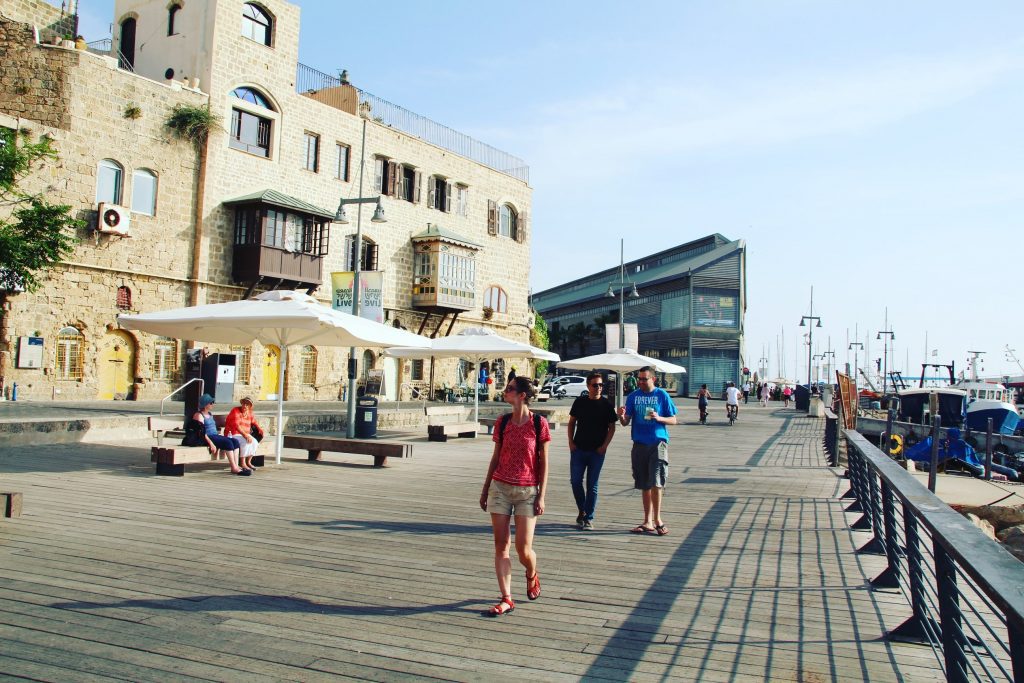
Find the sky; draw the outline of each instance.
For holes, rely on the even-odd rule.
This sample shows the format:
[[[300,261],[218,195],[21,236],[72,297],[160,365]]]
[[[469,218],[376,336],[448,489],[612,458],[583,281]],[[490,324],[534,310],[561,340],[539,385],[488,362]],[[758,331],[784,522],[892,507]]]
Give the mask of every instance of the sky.
[[[1017,0],[868,2],[817,0],[654,0],[636,3],[572,0],[471,1],[366,3],[302,0],[301,63],[331,74],[346,68],[355,86],[526,160],[530,167],[531,288],[537,292],[618,264],[621,238],[627,262],[715,232],[747,243],[746,363],[757,368],[766,357],[769,374],[807,378],[807,356],[800,316],[819,316],[823,327],[814,329],[814,354],[832,350],[838,364],[855,363],[849,342],[864,343],[859,366],[884,355],[878,331],[893,332],[888,366],[916,376],[924,359],[964,367],[970,350],[983,351],[983,376],[1024,375],[1005,348],[1024,358],[1024,325],[1017,306],[1021,268],[1016,262],[1024,205],[1024,5]],[[89,41],[109,36],[113,0],[80,0],[81,30]]]

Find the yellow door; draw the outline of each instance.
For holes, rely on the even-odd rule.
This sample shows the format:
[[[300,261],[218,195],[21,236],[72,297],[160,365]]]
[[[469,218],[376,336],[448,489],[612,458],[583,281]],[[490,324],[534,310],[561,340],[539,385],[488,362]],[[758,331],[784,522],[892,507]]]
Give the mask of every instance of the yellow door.
[[[278,382],[280,355],[280,349],[276,346],[271,345],[264,348],[264,360],[263,365],[260,400],[272,399],[276,399],[278,391]]]
[[[108,331],[100,341],[97,359],[98,391],[98,400],[124,400],[128,398],[132,388],[135,364],[135,349],[134,340],[126,333],[119,331]]]

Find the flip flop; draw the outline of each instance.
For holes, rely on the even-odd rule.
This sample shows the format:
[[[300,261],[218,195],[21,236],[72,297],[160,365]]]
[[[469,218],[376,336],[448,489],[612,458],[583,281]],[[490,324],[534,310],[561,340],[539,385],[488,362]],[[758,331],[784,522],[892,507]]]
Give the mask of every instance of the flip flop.
[[[662,524],[662,525],[655,525],[655,531],[659,536],[663,536],[669,533],[668,529],[666,525]]]
[[[630,530],[630,533],[639,534],[647,534],[656,533],[656,530],[653,528],[646,527],[642,525],[638,525]]]

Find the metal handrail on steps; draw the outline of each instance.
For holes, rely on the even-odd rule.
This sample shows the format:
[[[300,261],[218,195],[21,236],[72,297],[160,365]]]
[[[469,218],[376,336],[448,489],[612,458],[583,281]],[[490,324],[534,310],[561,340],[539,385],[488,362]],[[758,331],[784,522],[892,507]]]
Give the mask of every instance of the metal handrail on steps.
[[[171,397],[194,382],[200,382],[200,395],[202,395],[204,388],[204,382],[202,378],[193,378],[188,381],[173,391],[162,399],[161,398],[160,411],[160,416],[164,416],[164,402]]]

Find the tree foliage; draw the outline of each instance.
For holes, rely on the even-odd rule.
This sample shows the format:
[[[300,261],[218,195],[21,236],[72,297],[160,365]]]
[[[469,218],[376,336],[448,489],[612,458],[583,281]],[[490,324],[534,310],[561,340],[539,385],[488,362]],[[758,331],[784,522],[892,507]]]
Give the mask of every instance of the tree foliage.
[[[23,288],[29,292],[38,289],[45,272],[61,261],[71,253],[77,241],[75,230],[85,225],[83,221],[72,218],[70,206],[49,203],[44,193],[30,194],[19,185],[29,174],[47,162],[58,158],[51,139],[44,135],[35,143],[27,131],[16,132],[0,128],[0,226],[0,292]]]
[[[530,332],[530,344],[536,347],[547,350],[551,350],[549,344],[549,335],[547,323],[539,313],[534,313],[535,322],[533,327]],[[548,367],[548,361],[541,361],[536,364],[535,375],[538,379],[546,375]]]

